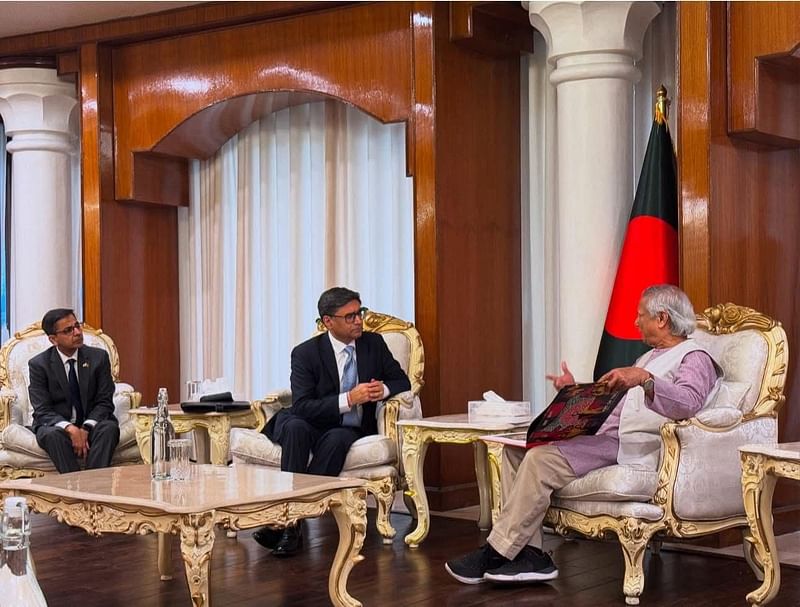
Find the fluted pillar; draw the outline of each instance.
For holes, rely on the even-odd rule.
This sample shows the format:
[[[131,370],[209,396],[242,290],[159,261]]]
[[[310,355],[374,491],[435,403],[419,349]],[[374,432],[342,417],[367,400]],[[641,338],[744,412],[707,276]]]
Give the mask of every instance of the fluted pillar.
[[[79,307],[76,295],[80,286],[75,284],[80,272],[76,265],[79,243],[74,241],[79,219],[72,211],[72,154],[77,150],[76,138],[70,125],[71,114],[77,102],[75,84],[61,81],[54,70],[39,68],[14,68],[0,71],[0,111],[10,140],[7,147],[12,157],[11,179],[10,291],[10,322],[12,332],[40,319],[46,310],[53,307]]]
[[[633,194],[632,156],[633,152],[633,85],[641,76],[633,62],[641,58],[643,37],[648,25],[661,9],[656,2],[556,2],[522,2],[528,9],[531,23],[545,37],[549,62],[555,65],[550,80],[556,86],[557,120],[557,193],[558,241],[555,261],[558,278],[559,347],[561,358],[568,361],[577,379],[586,381],[591,378],[612,288]]]

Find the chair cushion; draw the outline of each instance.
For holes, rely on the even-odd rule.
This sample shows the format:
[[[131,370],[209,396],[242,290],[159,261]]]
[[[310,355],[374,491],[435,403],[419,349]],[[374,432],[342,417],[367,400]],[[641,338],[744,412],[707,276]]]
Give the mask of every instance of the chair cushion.
[[[556,492],[555,497],[563,499],[626,502],[631,501],[646,502],[653,498],[657,485],[658,477],[657,471],[630,465],[613,465],[594,470],[570,483]]]
[[[704,409],[733,407],[740,410],[744,402],[746,396],[751,387],[751,383],[747,382],[737,382],[725,380],[721,380],[705,405]]]
[[[400,365],[407,374],[409,370],[411,347],[408,339],[403,333],[386,332],[381,334],[389,349],[395,359]]]
[[[34,433],[26,427],[16,424],[10,424],[0,434],[0,452],[3,456],[0,460],[0,464],[10,465],[19,468],[33,468],[46,471],[55,470],[51,460],[45,451],[39,447]],[[112,459],[112,464],[136,461],[140,460],[133,421],[120,425],[120,441]]]
[[[768,352],[768,344],[762,334],[755,330],[745,330],[723,335],[714,335],[698,330],[692,334],[693,339],[711,353],[724,371],[724,381],[729,382],[739,382],[753,386],[744,394],[740,409],[745,413],[749,412],[755,405],[759,395],[767,362]]]
[[[235,462],[258,464],[275,467],[280,467],[281,454],[281,447],[271,441],[263,434],[254,430],[239,428],[232,428],[230,436],[230,452]],[[380,465],[395,465],[397,461],[397,451],[394,443],[388,437],[380,435],[370,435],[360,439],[351,446],[344,464],[343,472],[359,470]]]
[[[662,508],[654,504],[639,502],[584,501],[580,500],[570,500],[554,498],[552,502],[552,506],[580,513],[586,516],[607,515],[615,518],[624,517],[630,517],[653,521],[663,518],[664,512]]]

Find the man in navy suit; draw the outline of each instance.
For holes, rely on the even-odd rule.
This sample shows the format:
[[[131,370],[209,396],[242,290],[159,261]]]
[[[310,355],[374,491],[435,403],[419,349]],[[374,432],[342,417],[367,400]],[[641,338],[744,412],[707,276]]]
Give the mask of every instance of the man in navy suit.
[[[33,430],[40,447],[46,451],[60,473],[79,471],[83,460],[87,469],[108,467],[119,440],[119,426],[114,414],[113,396],[115,391],[108,354],[104,350],[83,345],[83,335],[81,324],[70,309],[55,309],[47,312],[43,318],[42,327],[53,346],[29,360],[29,396],[33,409]]]
[[[391,353],[380,335],[363,331],[362,320],[364,310],[359,293],[339,286],[323,292],[317,305],[320,318],[328,331],[304,342],[294,348],[291,355],[291,374],[292,406],[277,413],[264,428],[265,436],[282,447],[281,469],[289,472],[336,476],[341,472],[350,446],[361,437],[377,433],[376,402],[410,389],[409,379]],[[277,556],[286,556],[296,553],[301,539],[297,526],[291,526],[280,532],[266,527],[254,533],[254,538]]]

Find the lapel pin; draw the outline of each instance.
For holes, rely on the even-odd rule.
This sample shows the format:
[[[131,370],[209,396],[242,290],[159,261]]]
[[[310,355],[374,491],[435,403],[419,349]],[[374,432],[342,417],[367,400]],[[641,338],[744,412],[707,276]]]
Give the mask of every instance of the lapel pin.
[[[89,364],[88,362],[84,362],[81,366],[83,367],[81,368],[89,368]]]

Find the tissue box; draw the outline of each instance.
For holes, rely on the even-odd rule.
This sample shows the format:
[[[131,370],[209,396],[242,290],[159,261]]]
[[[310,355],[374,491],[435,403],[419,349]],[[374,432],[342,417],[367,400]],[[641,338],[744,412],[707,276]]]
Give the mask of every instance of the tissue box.
[[[468,418],[471,423],[525,424],[530,422],[533,417],[530,402],[526,401],[469,401],[468,408]]]

